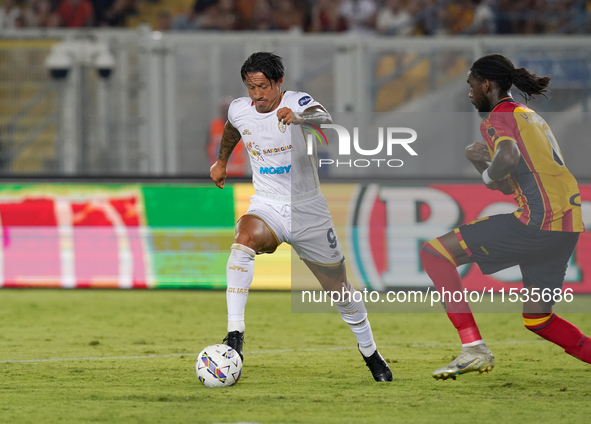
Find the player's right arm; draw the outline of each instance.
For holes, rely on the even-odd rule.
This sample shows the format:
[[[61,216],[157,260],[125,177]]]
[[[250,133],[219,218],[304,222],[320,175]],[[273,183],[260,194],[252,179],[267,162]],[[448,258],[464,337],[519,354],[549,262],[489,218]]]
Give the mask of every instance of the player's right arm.
[[[217,161],[210,167],[210,176],[218,188],[224,188],[224,184],[227,174],[227,163],[231,154],[235,147],[241,139],[240,132],[228,121],[227,121],[224,128],[221,140]]]

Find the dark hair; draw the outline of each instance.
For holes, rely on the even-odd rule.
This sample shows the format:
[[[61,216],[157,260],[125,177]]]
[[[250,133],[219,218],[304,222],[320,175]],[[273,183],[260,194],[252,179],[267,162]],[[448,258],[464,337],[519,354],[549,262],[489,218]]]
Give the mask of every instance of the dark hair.
[[[284,76],[285,70],[282,57],[270,52],[258,52],[250,55],[241,68],[241,73],[242,81],[245,82],[247,74],[260,72],[270,81],[277,82]]]
[[[499,54],[491,54],[482,57],[475,62],[470,69],[471,75],[480,80],[488,80],[496,82],[502,91],[508,91],[513,84],[523,92],[523,96],[527,102],[535,96],[533,95],[544,95],[547,90],[551,77],[547,76],[542,77],[537,75],[522,67],[517,69],[508,58]]]

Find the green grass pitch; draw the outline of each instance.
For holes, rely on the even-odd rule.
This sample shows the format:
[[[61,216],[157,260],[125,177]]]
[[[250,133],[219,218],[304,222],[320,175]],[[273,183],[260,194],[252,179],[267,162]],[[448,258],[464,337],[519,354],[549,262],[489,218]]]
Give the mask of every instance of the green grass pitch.
[[[0,423],[363,423],[585,423],[591,415],[591,367],[525,330],[519,314],[476,314],[481,330],[498,361],[490,375],[474,373],[444,382],[431,379],[430,372],[451,360],[460,351],[457,334],[444,314],[374,314],[370,317],[375,337],[395,376],[392,383],[375,383],[356,349],[355,338],[337,314],[291,314],[290,293],[252,292],[248,299],[244,375],[236,386],[224,389],[205,389],[195,376],[196,354],[206,345],[221,342],[226,330],[225,292],[193,291],[104,291],[0,290],[0,297]],[[591,316],[587,314],[563,314],[590,335]],[[579,299],[591,307],[591,296]]]

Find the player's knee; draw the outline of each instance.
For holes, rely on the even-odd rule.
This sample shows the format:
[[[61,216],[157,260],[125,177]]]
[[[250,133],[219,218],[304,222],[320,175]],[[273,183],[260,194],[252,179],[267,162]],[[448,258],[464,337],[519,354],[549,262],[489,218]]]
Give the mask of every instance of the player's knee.
[[[255,229],[247,228],[238,228],[235,235],[235,243],[245,246],[255,251],[257,254],[263,252],[265,245],[263,238],[263,234]]]
[[[259,218],[247,219],[243,217],[239,222],[236,228],[235,239],[235,243],[239,243],[252,249],[258,254],[267,253],[272,253],[278,248],[279,243],[274,235]]]
[[[249,247],[249,248],[254,250],[255,246],[255,238],[247,231],[237,231],[234,240],[235,244],[238,244]]]

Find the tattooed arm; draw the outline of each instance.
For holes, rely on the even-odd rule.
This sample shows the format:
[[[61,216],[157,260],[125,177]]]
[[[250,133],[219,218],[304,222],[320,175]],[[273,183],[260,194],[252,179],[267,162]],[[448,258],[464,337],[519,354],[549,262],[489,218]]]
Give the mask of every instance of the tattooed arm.
[[[224,128],[217,160],[210,168],[210,176],[218,188],[223,188],[227,173],[226,167],[229,158],[236,145],[240,142],[241,136],[238,130],[233,127],[231,123],[227,121]]]

